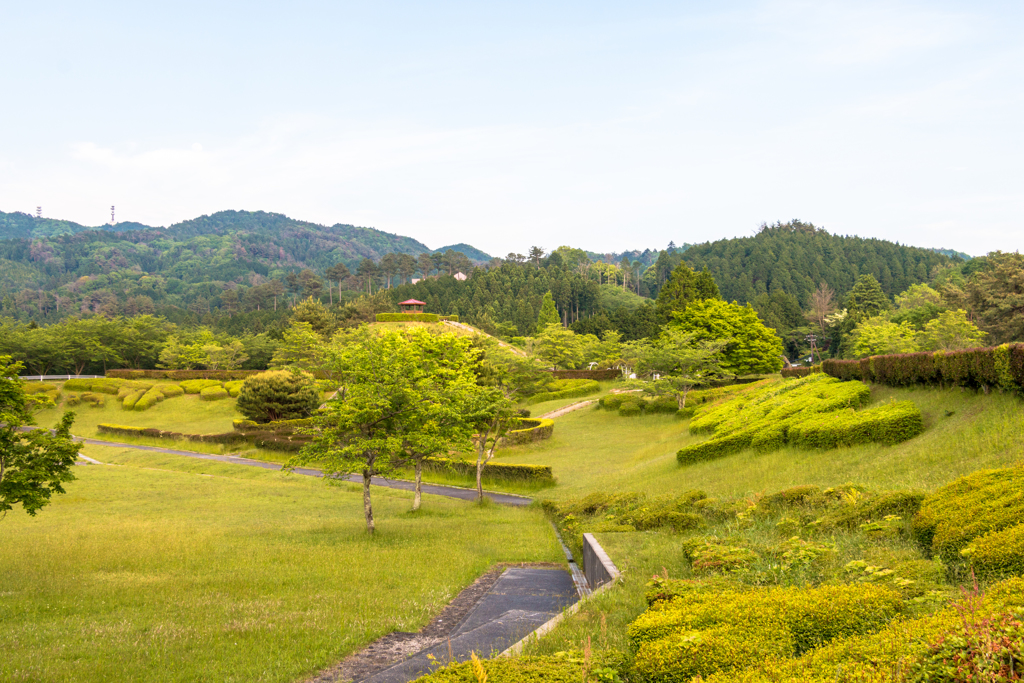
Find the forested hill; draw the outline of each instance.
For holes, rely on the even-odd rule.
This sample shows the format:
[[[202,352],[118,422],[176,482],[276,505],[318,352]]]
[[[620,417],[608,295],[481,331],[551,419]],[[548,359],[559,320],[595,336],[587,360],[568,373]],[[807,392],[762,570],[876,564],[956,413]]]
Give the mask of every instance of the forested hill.
[[[707,267],[717,282],[723,299],[751,302],[760,294],[783,291],[796,297],[802,307],[808,307],[811,293],[823,281],[842,294],[850,290],[859,275],[872,274],[890,298],[916,283],[928,282],[933,270],[950,262],[949,257],[935,250],[905,246],[890,241],[832,234],[809,223],[794,221],[784,224],[764,225],[756,236],[721,240],[692,246],[681,257],[695,269]]]
[[[87,231],[98,231],[121,232],[133,230],[149,230],[151,226],[133,222],[123,222],[115,225],[87,226],[71,221],[47,218],[38,218],[22,212],[5,213],[0,210],[0,239],[24,239],[53,237],[74,234]]]
[[[463,254],[476,263],[481,264],[491,261],[493,257],[482,251],[468,244],[462,243],[450,245],[433,250],[432,253],[437,254],[442,254],[450,250]]]

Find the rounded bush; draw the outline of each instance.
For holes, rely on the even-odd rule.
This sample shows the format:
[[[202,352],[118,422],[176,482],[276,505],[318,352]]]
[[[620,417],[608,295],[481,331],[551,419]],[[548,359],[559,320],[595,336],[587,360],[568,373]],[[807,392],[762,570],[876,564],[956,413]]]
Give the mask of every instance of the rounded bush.
[[[183,395],[185,393],[183,388],[176,384],[168,383],[163,383],[155,385],[156,389],[161,392],[164,397],[167,398]]]
[[[144,390],[135,390],[125,396],[122,401],[122,408],[126,410],[132,410],[137,402],[145,395],[146,391]]]
[[[226,399],[230,397],[230,395],[228,391],[222,387],[219,386],[215,387],[209,387],[205,388],[200,391],[200,399],[206,401],[210,401]]]
[[[213,387],[221,386],[222,382],[220,380],[208,379],[195,379],[191,380],[181,381],[180,386],[186,394],[200,394],[203,389]]]
[[[638,416],[642,412],[640,403],[634,399],[634,400],[625,401],[621,403],[618,410],[618,414],[621,416]]]
[[[316,410],[320,403],[320,395],[313,378],[309,373],[286,370],[273,370],[251,376],[245,380],[239,392],[237,410],[247,418],[256,422],[263,423],[272,421],[305,418]]]

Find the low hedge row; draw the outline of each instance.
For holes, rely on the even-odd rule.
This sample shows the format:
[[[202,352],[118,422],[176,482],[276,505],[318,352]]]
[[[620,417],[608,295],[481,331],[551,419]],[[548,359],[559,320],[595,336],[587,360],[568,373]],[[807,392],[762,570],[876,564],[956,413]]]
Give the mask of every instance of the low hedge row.
[[[565,380],[557,380],[559,388],[555,390],[542,392],[529,397],[526,402],[530,405],[553,400],[581,397],[596,393],[600,391],[600,386],[597,381],[584,379],[567,379]]]
[[[894,386],[931,385],[989,390],[1024,391],[1024,344],[1005,344],[1000,346],[957,351],[880,355],[858,360],[843,360],[829,359],[822,363],[824,373],[841,379],[869,381]]]
[[[853,410],[866,404],[870,398],[869,387],[857,382],[845,382],[820,373],[799,379],[775,381],[754,390],[737,394],[727,400],[699,407],[690,422],[689,431],[693,434],[712,433],[712,439],[682,448],[677,453],[678,463],[687,464],[714,459],[750,448],[769,453],[788,444],[818,448],[828,448],[865,442],[898,443],[918,435],[924,428],[919,409],[910,401],[882,405],[859,411]]]
[[[745,670],[724,670],[703,678],[704,683],[823,683],[844,682],[879,683],[883,681],[1011,681],[1020,679],[1021,640],[1024,630],[1017,616],[1024,605],[1024,579],[1015,577],[992,586],[981,596],[968,595],[962,600],[928,616],[912,619],[896,619],[874,633],[838,639],[795,658],[771,657],[749,663]]]
[[[580,379],[603,380],[612,380],[620,377],[621,373],[618,369],[610,368],[611,369],[588,370],[554,370],[549,372],[557,379]]]
[[[800,378],[822,372],[822,367],[820,364],[807,367],[797,367],[785,368],[780,371],[783,378]]]
[[[543,483],[554,482],[551,466],[508,464],[492,462],[485,464],[483,471],[483,477],[493,480],[539,482]],[[476,465],[475,461],[450,458],[432,457],[423,459],[424,469],[440,472],[453,472],[459,475],[476,477]]]
[[[87,403],[93,407],[105,407],[105,395],[91,392],[85,392],[80,394],[76,393],[68,393],[65,400],[66,406],[76,406],[83,402]]]
[[[147,370],[125,369],[112,369],[105,373],[108,378],[131,379],[166,379],[178,381],[183,380],[205,379],[228,380],[243,380],[250,375],[259,373],[259,370]]]
[[[767,588],[732,590],[711,582],[704,589],[696,582],[695,589],[684,595],[655,603],[628,627],[627,637],[636,654],[632,671],[648,683],[688,682],[694,677],[747,668],[753,663],[768,658],[786,658],[797,656],[834,640],[876,631],[902,612],[903,605],[898,593],[882,586],[869,584],[827,585],[814,588]]]
[[[1010,468],[978,471],[942,487],[926,498],[912,523],[913,536],[926,550],[939,556],[949,566],[972,566],[977,573],[988,574],[1017,573],[1024,565],[1024,532],[1019,528],[1024,518],[1024,465]]]
[[[554,421],[550,419],[540,418],[519,418],[520,429],[511,430],[505,436],[503,440],[505,445],[516,445],[538,441],[550,438],[553,433]]]
[[[271,450],[290,452],[299,451],[308,441],[300,436],[286,436],[278,433],[268,432],[231,432],[215,434],[194,434],[131,426],[108,424],[98,424],[97,429],[100,433],[171,440],[181,440],[210,443],[231,444],[250,442],[256,447]]]
[[[642,414],[677,414],[681,412],[676,398],[672,396],[652,397],[631,392],[627,393],[612,394],[601,398],[598,403],[600,407],[609,410],[617,410],[620,416],[634,416]]]
[[[440,316],[436,314],[426,313],[378,313],[376,316],[376,322],[416,322],[435,323],[440,321]]]
[[[252,420],[240,419],[233,420],[233,429],[242,432],[252,432],[291,433],[297,428],[310,426],[313,423],[311,418],[296,419],[273,421],[265,423],[258,423]]]

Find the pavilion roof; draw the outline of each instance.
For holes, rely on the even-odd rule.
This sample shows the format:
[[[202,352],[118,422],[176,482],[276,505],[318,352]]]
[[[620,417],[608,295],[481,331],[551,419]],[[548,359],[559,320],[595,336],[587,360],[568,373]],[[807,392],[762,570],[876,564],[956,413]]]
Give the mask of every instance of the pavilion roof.
[[[425,302],[419,301],[414,299],[410,299],[399,303],[399,305],[426,305]]]

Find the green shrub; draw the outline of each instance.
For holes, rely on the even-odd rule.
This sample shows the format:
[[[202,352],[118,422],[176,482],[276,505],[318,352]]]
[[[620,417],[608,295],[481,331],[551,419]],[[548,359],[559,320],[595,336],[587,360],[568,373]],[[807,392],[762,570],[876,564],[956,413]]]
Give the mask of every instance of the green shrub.
[[[543,483],[554,482],[551,466],[507,464],[492,461],[484,465],[483,476],[491,480],[537,482]],[[448,471],[461,475],[476,477],[476,461],[436,457],[428,457],[423,460],[424,469],[441,472]]]
[[[621,403],[618,409],[618,414],[621,416],[639,416],[642,411],[640,401],[635,399],[631,400],[627,399]]]
[[[439,322],[440,316],[436,314],[426,313],[378,313],[376,316],[376,322],[419,322],[434,323]]]
[[[619,393],[616,394],[610,394],[599,399],[598,404],[601,408],[608,410],[618,410],[623,401],[631,394]]]
[[[312,419],[308,418],[298,418],[300,419],[281,420],[264,423],[260,423],[250,420],[233,420],[233,427],[236,431],[249,432],[258,431],[262,432],[285,433],[290,433],[299,428],[307,427],[312,424]]]
[[[125,395],[122,401],[122,408],[126,410],[133,410],[136,402],[146,394],[146,390],[136,389]]]
[[[321,397],[312,376],[308,373],[285,370],[273,370],[251,376],[245,380],[238,397],[237,410],[247,418],[259,422],[267,422],[307,417],[315,411],[321,402]]]
[[[554,427],[554,421],[550,419],[540,418],[519,418],[519,423],[521,428],[509,431],[503,439],[504,445],[508,446],[529,443],[550,438],[552,436]]]
[[[757,508],[763,512],[776,512],[804,505],[821,495],[821,488],[811,485],[802,485],[785,489],[775,493],[764,496],[757,503]]]
[[[563,387],[555,391],[547,391],[536,394],[527,399],[527,403],[531,405],[547,401],[586,396],[600,391],[600,386],[598,382],[594,380],[580,379],[568,379],[564,380],[555,380]]]
[[[226,399],[230,397],[229,392],[224,388],[220,386],[213,386],[205,388],[200,391],[200,399],[204,401],[212,401]]]
[[[139,411],[143,411],[164,400],[165,396],[160,389],[155,386],[147,391],[134,403],[133,409]]]
[[[200,394],[203,389],[222,386],[222,382],[220,380],[212,379],[193,379],[180,382],[180,386],[186,394]]]
[[[791,379],[792,378],[800,378],[822,372],[822,367],[820,364],[808,367],[801,367],[783,368],[780,372],[783,378]]]
[[[90,392],[86,392],[81,395],[81,400],[88,403],[93,407],[104,407],[106,399],[104,395],[102,394]]]
[[[989,532],[973,540],[960,553],[970,564],[976,573],[983,576],[1024,575],[1024,522],[1019,524],[1003,529]]]
[[[28,395],[33,395],[41,393],[51,393],[59,390],[59,386],[54,384],[42,382],[25,382],[23,385],[24,392]]]
[[[793,655],[793,644],[787,633],[769,625],[752,624],[748,625],[723,625],[700,631],[676,633],[642,645],[637,651],[632,670],[647,683],[689,683],[695,676],[705,676],[718,672],[732,672],[769,657],[788,657]]]
[[[677,413],[679,409],[677,399],[673,396],[661,396],[648,401],[642,406],[645,413],[658,414],[673,414]]]
[[[860,411],[847,410],[814,415],[795,421],[788,429],[788,439],[791,444],[811,448],[833,448],[871,442],[877,442],[892,445],[905,441],[921,433],[924,428],[920,410],[913,401],[900,401],[876,406]]]
[[[239,394],[242,386],[244,382],[243,380],[236,380],[223,383],[224,389],[228,392],[231,397],[237,397]]]
[[[853,529],[864,523],[881,520],[890,515],[896,515],[905,520],[911,520],[920,508],[925,497],[925,493],[910,491],[890,491],[862,498],[853,503],[836,507],[826,513],[822,519],[823,526]]]
[[[1008,530],[1019,525],[1024,517],[1024,467],[1019,466],[998,470],[980,470],[945,485],[926,498],[912,524],[913,535],[926,549],[938,555],[947,564],[954,565],[965,562],[980,562],[979,569],[991,572],[1002,566],[1018,566],[1021,561],[1020,532]],[[1001,541],[998,533],[1005,530],[1007,547],[999,551],[993,546]],[[974,551],[968,551],[967,556],[960,554],[977,539],[978,543]]]
[[[81,401],[81,396],[76,393],[68,393],[65,397],[65,406],[77,406]]]
[[[155,388],[161,392],[165,398],[169,398],[182,395],[184,394],[184,389],[177,384],[165,383],[155,384]]]
[[[580,652],[565,652],[552,656],[499,657],[481,660],[479,665],[485,673],[487,683],[581,683],[585,657]],[[428,675],[415,679],[414,683],[477,683],[481,680],[474,671],[474,664],[470,661],[447,665]],[[588,667],[592,675],[600,675],[606,678],[589,678],[589,681],[619,681],[618,672],[626,670],[626,664],[621,654],[613,651],[605,652],[597,651],[592,653]]]
[[[756,432],[752,430],[715,438],[699,443],[684,447],[677,452],[677,461],[682,465],[716,459],[741,451],[750,446]]]

